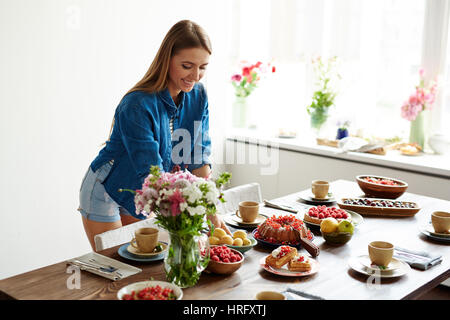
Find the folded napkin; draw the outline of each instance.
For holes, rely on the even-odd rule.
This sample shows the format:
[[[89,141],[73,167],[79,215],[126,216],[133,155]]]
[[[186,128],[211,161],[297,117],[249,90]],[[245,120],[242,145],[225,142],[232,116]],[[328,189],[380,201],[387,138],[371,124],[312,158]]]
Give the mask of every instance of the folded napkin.
[[[84,270],[103,277],[114,281],[119,280],[138,273],[142,272],[142,269],[137,268],[133,266],[123,263],[119,261],[94,252],[92,252],[82,256],[68,260],[67,259],[67,264],[74,265],[80,268],[80,270]]]
[[[407,263],[412,267],[422,270],[426,270],[442,262],[442,255],[432,255],[426,252],[420,251],[415,251],[403,248],[397,247],[396,245],[393,257],[397,259],[401,260]]]

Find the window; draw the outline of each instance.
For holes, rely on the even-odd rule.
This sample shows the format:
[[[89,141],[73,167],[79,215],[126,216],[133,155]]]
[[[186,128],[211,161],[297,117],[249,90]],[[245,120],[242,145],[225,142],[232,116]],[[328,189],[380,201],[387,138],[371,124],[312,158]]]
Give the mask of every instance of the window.
[[[413,91],[419,80],[419,68],[424,67],[426,72],[436,71],[424,57],[424,47],[436,33],[446,31],[448,27],[439,28],[440,19],[435,19],[436,12],[443,12],[448,25],[448,4],[444,1],[408,0],[339,0],[289,0],[283,1],[265,0],[261,1],[240,1],[235,7],[240,30],[240,47],[234,60],[267,59],[268,54],[277,66],[275,78],[252,93],[257,110],[254,120],[263,130],[286,128],[309,132],[309,118],[305,107],[310,103],[314,87],[314,75],[310,61],[313,56],[318,55],[325,57],[338,56],[341,63],[339,68],[342,79],[339,84],[339,93],[327,124],[334,133],[338,121],[350,120],[352,124],[351,131],[363,130],[365,136],[374,136],[388,138],[398,136],[407,138],[410,123],[401,117],[400,107]],[[449,106],[450,90],[446,90],[445,99],[435,102]],[[450,77],[447,70],[447,84]],[[430,15],[429,10],[436,11]],[[446,113],[450,107],[445,107]]]

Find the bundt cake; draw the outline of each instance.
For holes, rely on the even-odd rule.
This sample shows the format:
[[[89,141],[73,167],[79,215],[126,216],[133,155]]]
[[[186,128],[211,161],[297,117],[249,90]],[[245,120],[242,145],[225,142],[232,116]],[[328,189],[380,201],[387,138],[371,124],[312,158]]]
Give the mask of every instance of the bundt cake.
[[[298,245],[300,242],[300,236],[297,230],[301,233],[304,238],[305,229],[306,231],[306,235],[310,241],[313,239],[312,234],[308,228],[302,229],[303,221],[295,217],[294,215],[278,216],[273,215],[272,217],[266,219],[262,224],[258,226],[257,230],[255,233],[255,238],[276,244]]]

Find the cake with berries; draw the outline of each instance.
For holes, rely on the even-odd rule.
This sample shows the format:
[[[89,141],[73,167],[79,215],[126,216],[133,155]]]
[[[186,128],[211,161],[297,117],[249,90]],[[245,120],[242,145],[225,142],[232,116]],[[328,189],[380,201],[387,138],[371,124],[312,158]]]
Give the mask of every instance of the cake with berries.
[[[298,254],[288,262],[288,269],[291,271],[295,271],[306,272],[311,270],[311,264],[309,259],[306,255],[300,254]]]
[[[267,256],[265,261],[267,265],[268,265],[275,268],[280,268],[288,263],[292,259],[297,255],[297,249],[293,247],[287,246],[279,246],[279,247],[273,250],[271,254]]]
[[[300,233],[303,237],[307,236],[309,240],[313,239],[312,233],[306,227],[302,229],[303,221],[297,218],[293,215],[287,215],[285,216],[273,216],[268,218],[260,225],[258,227],[255,233],[255,238],[276,244],[298,245],[300,242]]]
[[[304,220],[311,223],[320,225],[320,224],[323,219],[331,217],[337,219],[338,221],[343,220],[347,220],[351,221],[351,215],[344,210],[339,208],[333,207],[328,207],[321,205],[323,206],[311,207],[304,215]]]

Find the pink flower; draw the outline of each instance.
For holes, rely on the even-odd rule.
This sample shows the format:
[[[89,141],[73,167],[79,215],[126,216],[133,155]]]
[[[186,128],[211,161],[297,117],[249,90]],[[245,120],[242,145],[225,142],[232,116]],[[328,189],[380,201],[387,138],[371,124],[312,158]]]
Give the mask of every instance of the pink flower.
[[[236,81],[237,82],[241,81],[242,77],[240,74],[234,74],[231,79],[232,81]]]
[[[180,203],[184,203],[186,201],[183,197],[183,195],[181,191],[177,188],[172,195],[168,198],[171,204],[171,208],[172,216],[176,216],[180,214],[181,213],[180,208]]]

